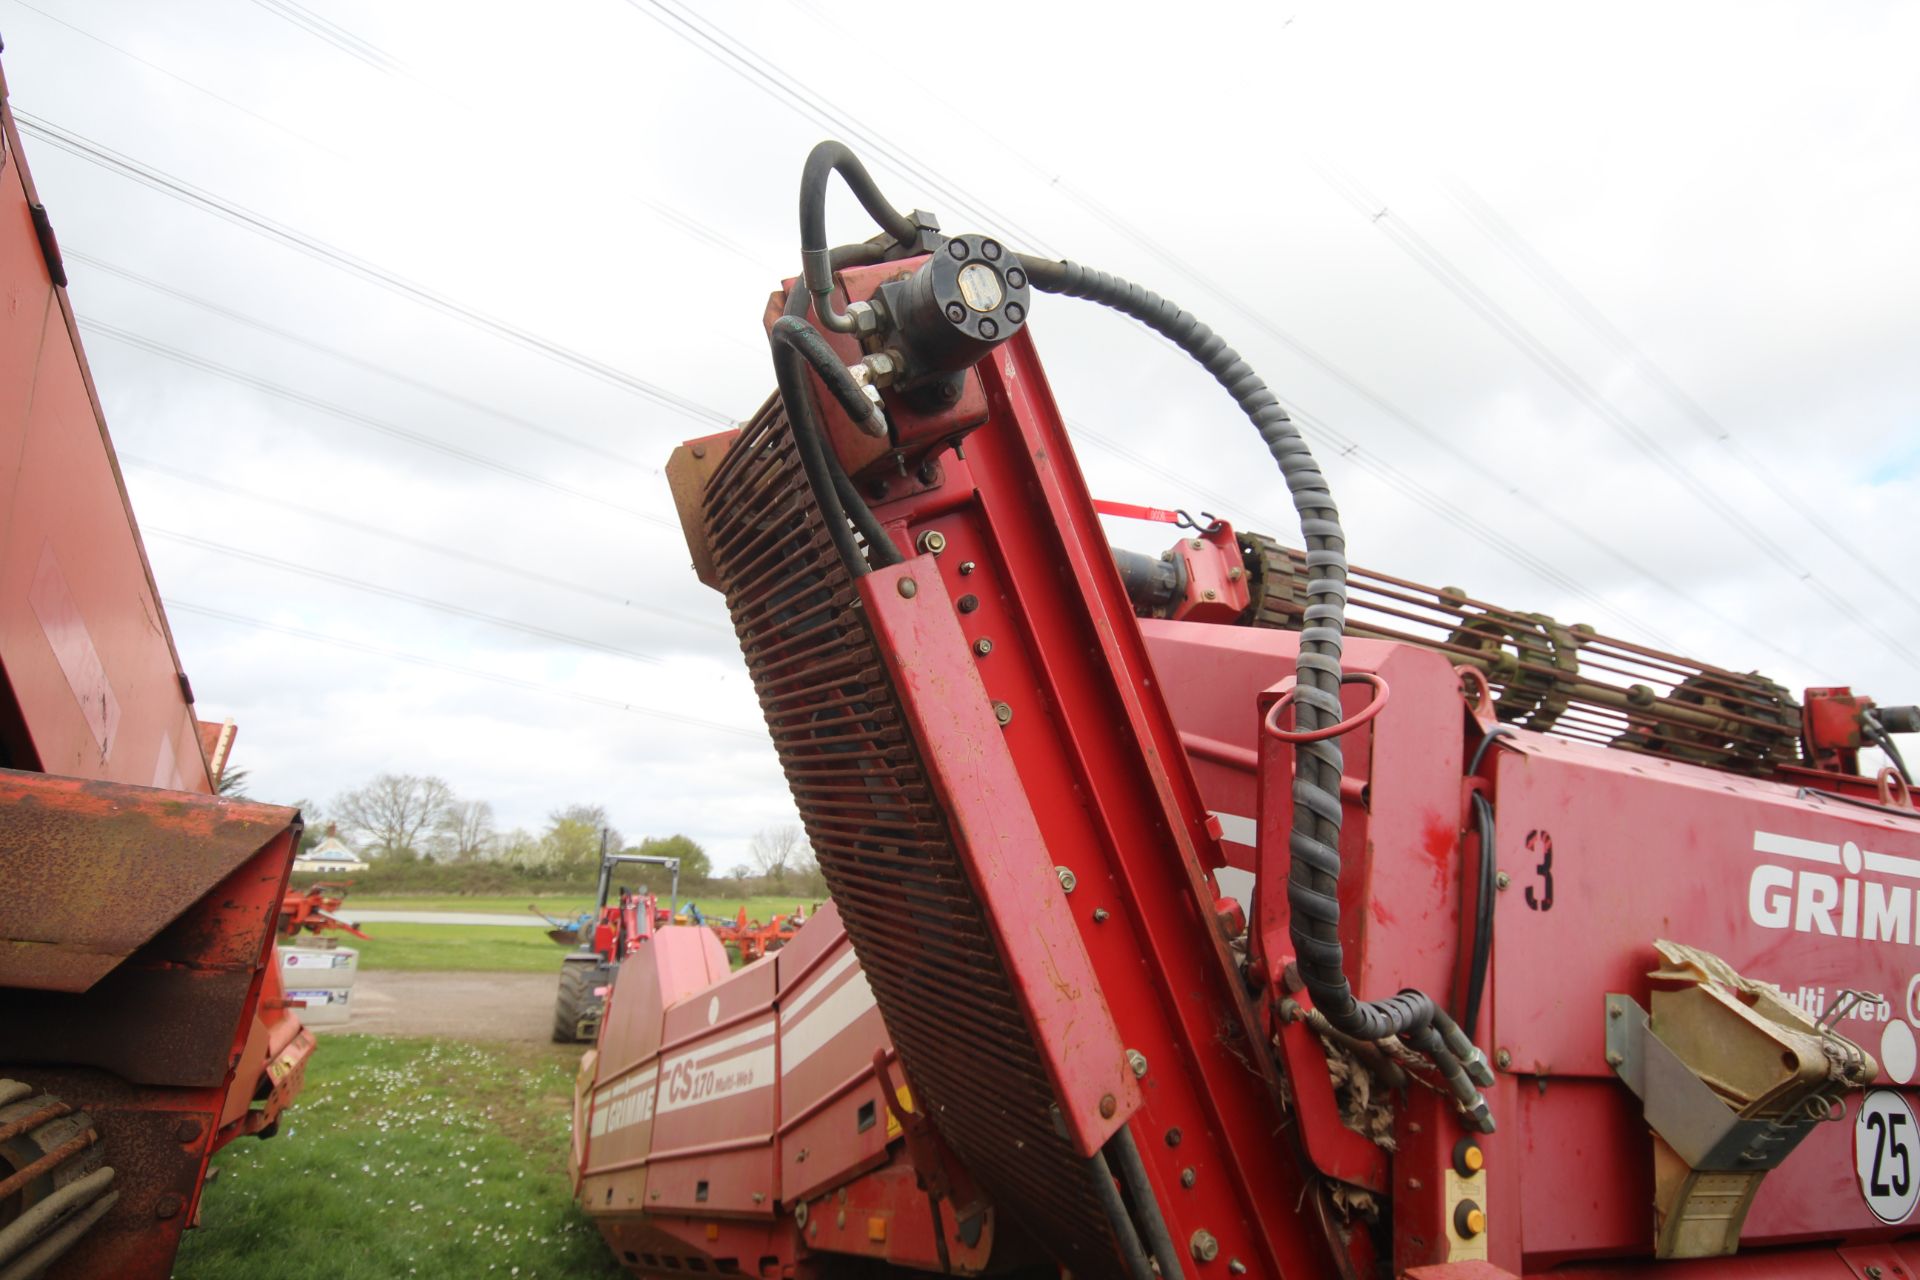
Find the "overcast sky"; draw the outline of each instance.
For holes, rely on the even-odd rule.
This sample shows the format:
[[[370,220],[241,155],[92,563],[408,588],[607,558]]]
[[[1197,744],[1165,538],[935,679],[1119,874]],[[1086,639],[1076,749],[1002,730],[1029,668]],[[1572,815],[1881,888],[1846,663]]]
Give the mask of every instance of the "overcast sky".
[[[629,837],[684,831],[733,864],[755,830],[793,817],[719,598],[694,581],[660,468],[674,444],[752,413],[772,386],[760,319],[768,290],[796,270],[795,184],[808,146],[835,135],[860,149],[896,204],[1138,279],[1211,321],[1305,417],[1345,512],[1354,562],[1770,675],[1792,686],[1848,682],[1886,702],[1920,701],[1920,585],[1911,568],[1920,492],[1920,7],[1891,5],[1138,6],[961,5],[929,9],[589,0],[527,4],[354,0],[0,0],[6,72],[31,165],[58,230],[108,419],[202,717],[234,717],[257,797],[320,802],[382,770],[437,773],[517,826],[572,802],[603,803]],[[1232,404],[1170,347],[1083,303],[1040,298],[1031,328],[1098,495],[1216,512],[1297,543],[1282,483]],[[206,195],[226,216],[55,145],[44,130]],[[834,198],[836,240],[871,235],[849,200]],[[1167,530],[1114,525],[1115,541],[1158,550]]]

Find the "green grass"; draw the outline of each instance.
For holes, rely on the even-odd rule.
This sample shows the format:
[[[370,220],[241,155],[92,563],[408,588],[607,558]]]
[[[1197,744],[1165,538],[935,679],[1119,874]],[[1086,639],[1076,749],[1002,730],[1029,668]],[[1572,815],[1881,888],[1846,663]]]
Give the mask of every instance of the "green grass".
[[[607,1280],[623,1275],[596,1231],[573,1204],[565,1170],[574,1054],[539,1048],[355,1035],[325,1037],[311,1062],[304,1091],[272,1140],[240,1139],[214,1158],[217,1179],[206,1187],[200,1228],[186,1234],[174,1280],[384,1280],[390,1277]]]
[[[371,937],[365,941],[338,934],[339,943],[359,949],[362,969],[428,971],[557,972],[566,949],[547,938],[545,931],[521,927],[382,923],[370,922],[362,927]]]

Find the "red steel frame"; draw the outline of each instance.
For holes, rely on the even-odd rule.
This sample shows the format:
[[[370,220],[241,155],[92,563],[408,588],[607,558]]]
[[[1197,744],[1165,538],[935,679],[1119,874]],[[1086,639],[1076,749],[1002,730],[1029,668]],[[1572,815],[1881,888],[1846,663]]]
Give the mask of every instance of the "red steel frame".
[[[1468,753],[1494,725],[1471,680],[1433,651],[1385,641],[1352,641],[1348,668],[1380,679],[1381,714],[1344,737],[1342,935],[1357,990],[1370,997],[1417,985],[1455,1006],[1468,943],[1471,885],[1486,858],[1499,873],[1492,969],[1479,1026],[1467,1028],[1499,1064],[1490,1096],[1501,1130],[1478,1139],[1486,1169],[1462,1184],[1451,1170],[1465,1127],[1443,1093],[1416,1086],[1395,1103],[1389,1149],[1341,1123],[1322,1043],[1283,1012],[1285,963],[1291,751],[1257,726],[1291,682],[1295,634],[1134,619],[1028,337],[1021,333],[979,364],[946,415],[895,410],[893,444],[860,435],[821,394],[828,435],[907,561],[858,579],[859,603],[1048,1060],[1065,1129],[1084,1153],[1120,1124],[1130,1127],[1174,1239],[1201,1270],[1285,1276],[1401,1274],[1435,1280],[1493,1280],[1580,1262],[1582,1276],[1912,1277],[1901,1225],[1880,1222],[1859,1197],[1847,1126],[1826,1126],[1766,1179],[1736,1258],[1652,1263],[1651,1152],[1639,1105],[1602,1060],[1605,992],[1647,1000],[1654,939],[1672,936],[1812,1000],[1843,985],[1906,994],[1906,1009],[1870,1005],[1841,1020],[1841,1030],[1876,1052],[1881,1024],[1920,1025],[1920,918],[1906,941],[1864,939],[1814,887],[1811,918],[1802,866],[1755,868],[1785,837],[1802,842],[1794,858],[1843,862],[1845,875],[1920,878],[1920,814],[1875,804],[1873,783],[1832,769],[1787,768],[1764,780],[1517,731],[1494,746],[1476,778],[1463,777]],[[1228,948],[1217,878],[1229,865],[1252,874],[1248,971]],[[943,1157],[907,1135],[877,1171],[839,1171],[842,1190],[908,1162],[934,1186]],[[630,1200],[628,1228],[665,1232],[713,1258],[675,1214]],[[1391,1227],[1377,1234],[1333,1204],[1332,1182],[1371,1193]],[[909,261],[842,273],[851,301],[913,268]],[[1451,1221],[1463,1185],[1488,1212],[1485,1234],[1463,1238]],[[1494,804],[1498,838],[1484,851],[1469,822],[1475,792]],[[1115,1044],[1135,1063],[1139,1088],[1112,1087]],[[780,1177],[820,1188],[827,1182],[783,1154]],[[1561,851],[1552,905],[1543,881],[1546,847]],[[782,1223],[756,1204],[755,1229],[777,1244]],[[716,998],[688,987],[666,1016]],[[692,458],[726,452],[724,435],[693,443]],[[778,1009],[785,978],[752,988]],[[861,355],[850,338],[828,336],[849,364]],[[1355,684],[1345,705],[1357,714],[1373,694]],[[839,1095],[829,1088],[805,1104],[831,1111]],[[626,1256],[643,1273],[673,1267]]]
[[[0,837],[0,1074],[44,1088],[93,1119],[120,1200],[47,1275],[161,1277],[169,1273],[181,1230],[193,1219],[209,1154],[238,1135],[268,1134],[300,1086],[314,1041],[287,1006],[272,955],[274,927],[301,827],[295,810],[217,799],[213,793],[233,743],[233,726],[198,722],[114,454],[63,282],[58,255],[0,81],[0,364],[0,766]],[[44,1194],[37,1182],[24,1188],[28,1205]]]

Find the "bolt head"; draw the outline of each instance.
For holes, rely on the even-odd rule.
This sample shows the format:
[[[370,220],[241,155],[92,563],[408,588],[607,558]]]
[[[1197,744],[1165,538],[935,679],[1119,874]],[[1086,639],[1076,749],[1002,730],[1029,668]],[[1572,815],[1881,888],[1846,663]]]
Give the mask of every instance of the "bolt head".
[[[1608,1051],[1604,1057],[1608,1065],[1617,1067],[1623,1064],[1624,1058],[1620,1052],[1616,1051]]]
[[[939,530],[925,530],[918,539],[918,547],[924,553],[939,555],[946,549],[947,539]]]
[[[1510,886],[1512,878],[1509,873],[1503,871],[1496,874],[1496,885],[1499,890],[1505,890]]]
[[[1500,1049],[1496,1055],[1496,1062],[1498,1066],[1504,1069],[1510,1067],[1512,1062],[1512,1055],[1507,1049]]]
[[[1136,1079],[1144,1078],[1148,1071],[1148,1062],[1144,1055],[1135,1049],[1128,1049],[1125,1056],[1129,1067]]]
[[[1094,923],[1099,924],[1103,923],[1110,918],[1110,914],[1107,909],[1103,908],[1096,908],[1092,914],[1092,919]]]
[[[1195,1231],[1190,1239],[1190,1251],[1197,1261],[1206,1262],[1214,1260],[1218,1254],[1219,1248],[1217,1240],[1208,1230],[1202,1229]]]
[[[972,561],[964,561],[959,565],[958,572],[963,576],[969,575],[976,571],[977,565]]]
[[[905,598],[913,598],[917,593],[917,584],[912,578],[901,578],[897,585],[898,593]]]
[[[996,722],[1003,727],[1007,726],[1013,717],[1013,710],[1009,704],[1003,701],[996,701],[993,705]]]
[[[1099,1110],[1102,1118],[1111,1118],[1117,1113],[1117,1101],[1113,1094],[1106,1094],[1101,1097],[1099,1104]]]
[[[991,639],[986,637],[981,637],[975,641],[973,648],[977,655],[984,657],[991,653],[993,646]]]
[[[168,1220],[178,1215],[184,1207],[184,1202],[179,1195],[171,1193],[161,1195],[155,1202],[154,1209],[154,1216],[159,1220]]]
[[[1191,1166],[1183,1169],[1180,1175],[1180,1182],[1183,1188],[1192,1188],[1197,1180],[1197,1173]]]

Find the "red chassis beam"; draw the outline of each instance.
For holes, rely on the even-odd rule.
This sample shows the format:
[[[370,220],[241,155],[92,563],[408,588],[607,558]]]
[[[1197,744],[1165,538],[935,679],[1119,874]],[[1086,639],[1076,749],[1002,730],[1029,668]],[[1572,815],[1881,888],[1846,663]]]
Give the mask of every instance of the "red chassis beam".
[[[0,770],[0,881],[12,891],[0,896],[0,1076],[19,1080],[90,1116],[120,1199],[48,1274],[50,1280],[91,1275],[157,1280],[169,1274],[182,1230],[194,1219],[208,1158],[224,1141],[268,1128],[299,1085],[313,1038],[281,1009],[262,1009],[263,994],[280,990],[270,962],[274,928],[301,826],[296,810],[169,791]],[[28,1182],[26,1208],[51,1189]]]

